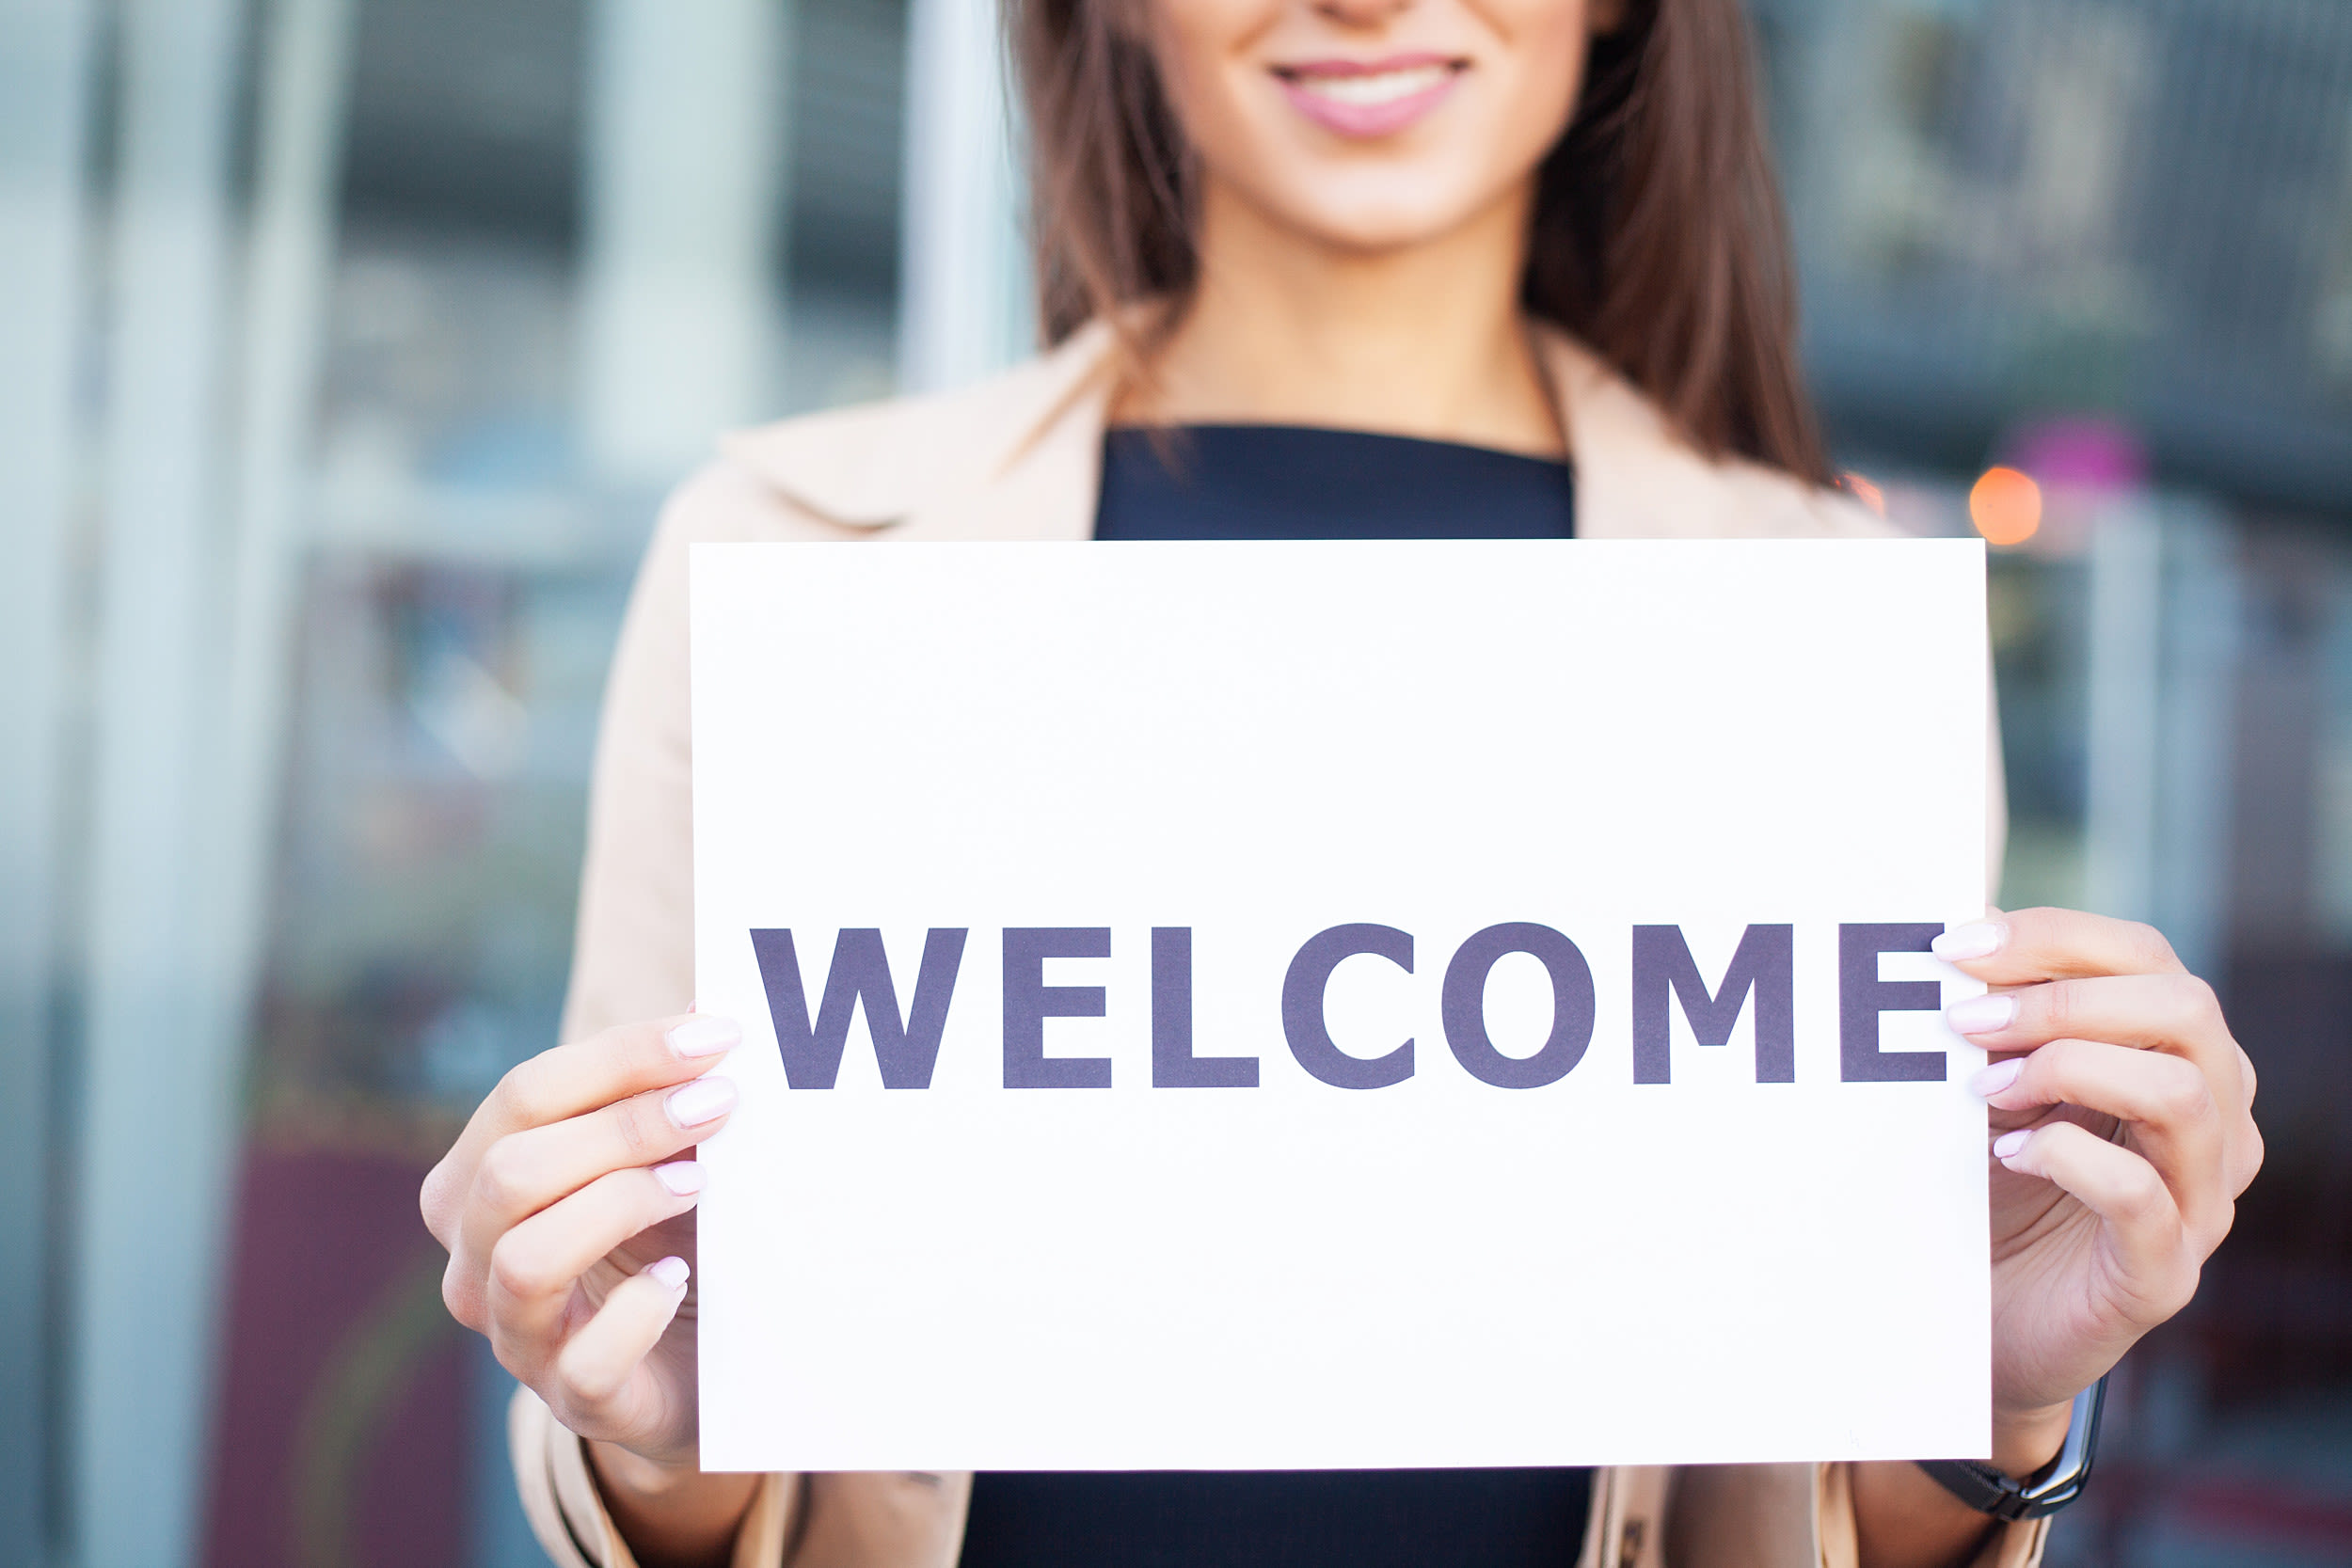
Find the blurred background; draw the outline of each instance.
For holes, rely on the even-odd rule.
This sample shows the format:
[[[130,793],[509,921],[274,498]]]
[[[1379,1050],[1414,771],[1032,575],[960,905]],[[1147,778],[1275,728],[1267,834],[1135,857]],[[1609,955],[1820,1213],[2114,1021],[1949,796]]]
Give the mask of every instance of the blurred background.
[[[552,1041],[565,974],[595,709],[627,584],[660,497],[726,425],[973,378],[1029,349],[1030,331],[992,0],[0,0],[0,1566],[532,1565],[502,1454],[503,1373],[442,1311],[416,1183],[502,1069]],[[1854,486],[1914,531],[1987,536],[2014,826],[2005,895],[2153,919],[2219,987],[2262,1072],[2270,1163],[2192,1308],[2118,1374],[2099,1482],[2057,1535],[2061,1564],[2352,1563],[2352,7],[2344,0],[1753,0],[1805,277],[1810,365]]]

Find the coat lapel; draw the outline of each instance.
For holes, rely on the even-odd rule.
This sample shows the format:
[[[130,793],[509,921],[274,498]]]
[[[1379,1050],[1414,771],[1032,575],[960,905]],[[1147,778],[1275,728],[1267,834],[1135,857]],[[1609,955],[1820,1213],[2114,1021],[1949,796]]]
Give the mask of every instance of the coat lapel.
[[[728,436],[721,449],[802,509],[834,524],[912,539],[1084,539],[1091,534],[1103,432],[1109,407],[1112,337],[1106,325],[1085,327],[1053,352],[967,388],[814,415]]]
[[[1091,536],[1099,490],[1102,440],[1113,390],[1113,337],[1107,325],[1096,322],[1042,357],[959,391],[816,415],[728,436],[723,449],[806,512],[849,529],[889,531],[901,539],[1082,540]],[[1576,467],[1577,532],[1593,539],[1772,537],[1879,532],[1883,528],[1854,503],[1750,462],[1708,459],[1684,440],[1665,414],[1589,350],[1556,328],[1539,327],[1538,351]]]
[[[1714,459],[1700,452],[1674,426],[1668,415],[1587,348],[1556,328],[1540,329],[1539,348],[1575,463],[1578,534],[1594,539],[1702,539],[1881,535],[1885,525],[1848,497],[1816,488],[1782,471],[1739,458]]]

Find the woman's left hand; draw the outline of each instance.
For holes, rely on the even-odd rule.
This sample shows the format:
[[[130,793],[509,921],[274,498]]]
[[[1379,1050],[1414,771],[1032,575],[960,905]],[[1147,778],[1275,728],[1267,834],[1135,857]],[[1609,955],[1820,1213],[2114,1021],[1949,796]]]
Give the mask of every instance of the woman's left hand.
[[[1993,1106],[1992,1223],[1996,1465],[2021,1477],[2056,1454],[2074,1395],[2110,1369],[2140,1337],[2185,1307],[2195,1291],[2202,1264],[2232,1227],[2235,1200],[2260,1169],[2264,1146],[2250,1114],[2255,1069],[2230,1032],[2211,987],[2185,970],[2162,936],[2148,927],[2077,911],[2038,909],[1995,915],[1936,939],[1935,952],[1994,990],[1947,1009],[1951,1025],[1994,1058],[1970,1085]]]

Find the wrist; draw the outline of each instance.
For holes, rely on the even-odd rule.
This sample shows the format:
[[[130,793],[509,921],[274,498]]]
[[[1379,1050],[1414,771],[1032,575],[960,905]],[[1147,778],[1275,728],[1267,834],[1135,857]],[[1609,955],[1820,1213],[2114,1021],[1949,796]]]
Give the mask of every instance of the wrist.
[[[639,1560],[647,1564],[717,1564],[726,1561],[736,1534],[758,1493],[763,1477],[755,1474],[704,1473],[693,1461],[664,1464],[612,1444],[593,1440],[585,1443],[589,1467],[615,1528]]]
[[[668,1461],[653,1459],[614,1443],[591,1439],[583,1441],[596,1480],[608,1495],[617,1493],[657,1503],[691,1488],[704,1478],[694,1457]]]
[[[2074,1408],[2071,1402],[2026,1411],[1996,1411],[1994,1425],[1994,1445],[1990,1462],[1994,1467],[2015,1480],[2024,1481],[2048,1466],[2058,1457],[2070,1427]]]

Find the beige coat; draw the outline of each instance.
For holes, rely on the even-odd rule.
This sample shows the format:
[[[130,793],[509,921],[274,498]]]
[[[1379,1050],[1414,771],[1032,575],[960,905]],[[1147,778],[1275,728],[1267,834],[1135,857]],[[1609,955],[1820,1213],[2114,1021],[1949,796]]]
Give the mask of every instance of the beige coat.
[[[1093,528],[1102,439],[1112,389],[1109,333],[1097,325],[1045,356],[968,390],[806,417],[727,438],[721,459],[685,485],[667,507],[635,589],[612,674],[598,752],[566,1037],[687,1008],[692,988],[686,546],[697,541],[1088,539]],[[1576,466],[1576,529],[1583,538],[1872,536],[1886,527],[1854,503],[1752,464],[1711,462],[1692,450],[1652,404],[1581,346],[1556,333],[1542,340],[1542,359]],[[1851,1568],[1856,1554],[1847,1466],[1830,1464],[1707,1467],[1616,1467],[1598,1471],[1581,1568]],[[960,1548],[968,1477],[770,1477],[737,1546],[736,1568],[951,1568]],[[515,1401],[510,1433],[521,1497],[539,1538],[560,1568],[635,1568],[598,1498],[579,1442],[525,1389]],[[2027,1568],[2039,1560],[2045,1525],[2009,1526],[1990,1542],[1976,1568]]]

